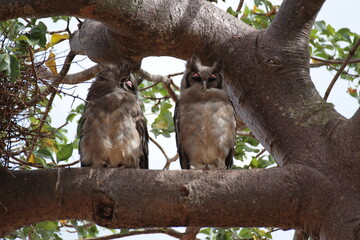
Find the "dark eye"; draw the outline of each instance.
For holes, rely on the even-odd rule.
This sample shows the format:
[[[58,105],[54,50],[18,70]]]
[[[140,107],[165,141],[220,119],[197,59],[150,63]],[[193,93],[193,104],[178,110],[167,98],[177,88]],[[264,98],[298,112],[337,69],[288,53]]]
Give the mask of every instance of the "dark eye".
[[[192,78],[194,81],[201,82],[201,78],[199,74],[198,73],[194,73],[192,76]]]
[[[215,74],[211,74],[208,80],[210,82],[215,81],[217,78]]]

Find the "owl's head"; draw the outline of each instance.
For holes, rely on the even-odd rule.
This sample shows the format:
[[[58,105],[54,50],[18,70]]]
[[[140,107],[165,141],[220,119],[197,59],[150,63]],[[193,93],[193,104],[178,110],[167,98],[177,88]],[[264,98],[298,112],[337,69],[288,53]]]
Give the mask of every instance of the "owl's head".
[[[200,85],[203,91],[205,91],[208,89],[214,88],[223,89],[223,77],[222,70],[223,66],[222,61],[216,61],[211,67],[202,65],[200,60],[197,55],[193,54],[193,56],[187,61],[186,65],[186,69],[181,85],[181,91],[182,91],[196,85]]]
[[[128,92],[130,92],[136,95],[137,93],[138,88],[138,84],[135,78],[131,72],[132,68],[131,69],[131,64],[126,61],[122,61],[124,62],[109,65],[109,69],[112,74],[113,75],[111,79],[115,79],[117,85],[121,88]]]

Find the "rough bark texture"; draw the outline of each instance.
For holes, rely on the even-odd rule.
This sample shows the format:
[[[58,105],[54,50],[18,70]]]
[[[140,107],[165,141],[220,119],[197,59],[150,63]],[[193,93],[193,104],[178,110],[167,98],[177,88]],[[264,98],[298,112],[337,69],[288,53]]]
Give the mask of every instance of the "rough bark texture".
[[[310,0],[284,1],[274,21],[267,30],[258,31],[202,0],[172,0],[114,1],[106,0],[78,1],[30,0],[14,1],[0,0],[0,21],[16,17],[66,15],[89,18],[72,40],[72,50],[89,56],[93,61],[102,63],[128,57],[138,64],[143,57],[154,55],[167,55],[185,59],[195,52],[205,63],[221,57],[226,65],[225,74],[229,88],[229,93],[238,113],[256,137],[271,153],[282,167],[275,169],[239,171],[151,171],[112,169],[77,169],[13,172],[15,178],[5,171],[0,174],[0,236],[10,232],[23,225],[44,220],[69,218],[95,220],[98,224],[111,227],[215,226],[223,227],[240,226],[266,226],[301,229],[314,237],[322,239],[360,239],[360,177],[360,151],[358,145],[360,141],[360,115],[359,110],[349,121],[337,113],[331,104],[325,102],[316,91],[309,75],[308,36],[315,17],[324,0]]]

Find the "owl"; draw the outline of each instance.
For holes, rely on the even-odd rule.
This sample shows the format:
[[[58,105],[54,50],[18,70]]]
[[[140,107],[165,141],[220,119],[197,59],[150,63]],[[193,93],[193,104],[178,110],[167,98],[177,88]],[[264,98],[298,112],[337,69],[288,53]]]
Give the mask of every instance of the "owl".
[[[176,104],[174,118],[174,122],[176,134],[176,141],[182,170],[183,169],[226,169],[231,168],[233,161],[233,155],[236,133],[236,124],[234,108],[228,97],[227,93],[223,88],[222,61],[215,62],[212,67],[203,66],[197,56],[193,55],[187,62],[185,72],[181,82],[181,90],[180,97]]]
[[[123,63],[109,65],[108,69],[99,73],[90,88],[87,97],[87,101],[82,119],[80,140],[79,147],[80,159],[82,167],[92,166],[97,167],[115,167],[148,169],[148,135],[146,121],[142,112],[137,96],[137,83],[134,77],[131,73],[131,65],[123,61]]]

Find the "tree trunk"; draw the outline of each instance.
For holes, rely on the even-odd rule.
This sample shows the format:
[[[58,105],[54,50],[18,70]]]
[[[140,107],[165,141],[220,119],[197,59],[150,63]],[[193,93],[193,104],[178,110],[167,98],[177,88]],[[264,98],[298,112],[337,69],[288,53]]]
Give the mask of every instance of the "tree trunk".
[[[0,236],[24,225],[43,220],[71,218],[92,220],[101,225],[113,227],[215,226],[222,227],[245,226],[260,226],[302,229],[310,235],[322,239],[360,239],[360,191],[360,151],[358,145],[360,141],[360,110],[348,121],[334,110],[333,106],[322,99],[315,89],[309,74],[308,37],[314,20],[324,1],[301,0],[284,2],[271,26],[265,30],[255,30],[209,3],[201,0],[167,1],[154,0],[132,1],[75,1],[67,2],[31,0],[15,1],[0,0],[0,20],[18,17],[68,15],[90,18],[72,38],[71,45],[73,51],[87,55],[95,62],[104,63],[129,57],[137,65],[144,57],[154,55],[167,55],[185,59],[195,52],[205,63],[221,58],[226,66],[225,73],[229,93],[237,112],[256,137],[275,158],[282,167],[265,170],[227,171],[156,171],[109,169],[77,169],[13,172],[14,177],[8,173],[1,173],[0,190]]]

